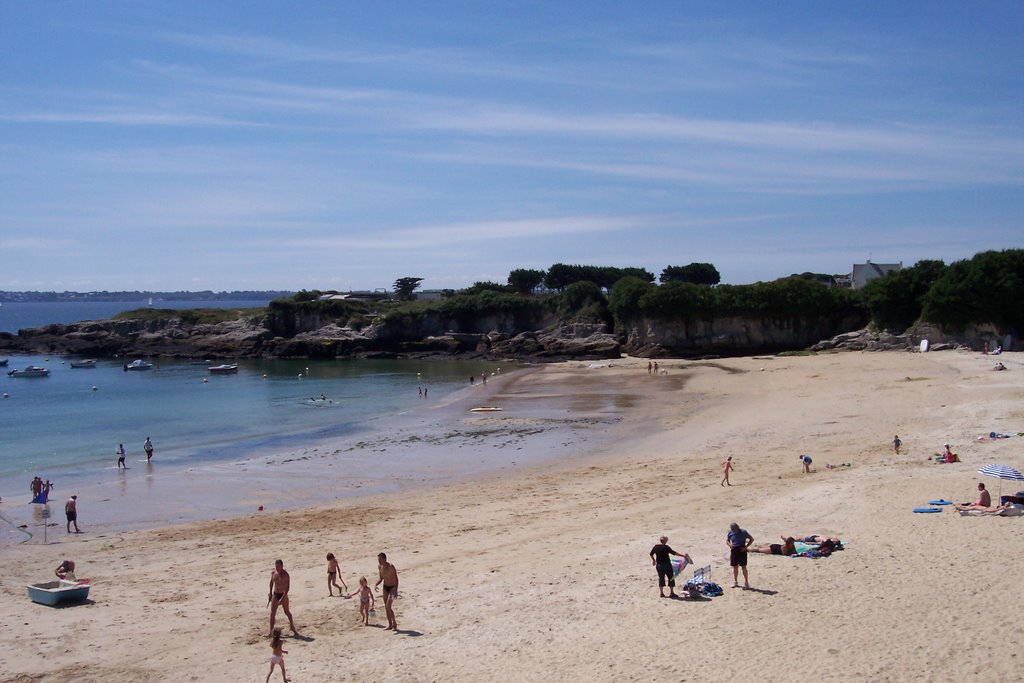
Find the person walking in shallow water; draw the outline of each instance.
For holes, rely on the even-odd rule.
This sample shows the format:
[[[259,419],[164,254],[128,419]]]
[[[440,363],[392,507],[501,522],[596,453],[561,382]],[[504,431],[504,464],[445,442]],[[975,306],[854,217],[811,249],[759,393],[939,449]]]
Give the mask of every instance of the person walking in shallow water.
[[[126,453],[122,442],[119,446],[116,452],[118,456],[118,469],[122,468],[127,469],[125,462]]]
[[[153,456],[154,448],[150,437],[147,435],[144,445],[144,450],[146,454],[147,459],[147,463],[151,462],[152,456]]]
[[[721,487],[726,485],[731,486],[731,482],[729,480],[729,474],[734,468],[732,462],[732,457],[728,456],[726,460],[722,463],[723,477],[720,483]]]

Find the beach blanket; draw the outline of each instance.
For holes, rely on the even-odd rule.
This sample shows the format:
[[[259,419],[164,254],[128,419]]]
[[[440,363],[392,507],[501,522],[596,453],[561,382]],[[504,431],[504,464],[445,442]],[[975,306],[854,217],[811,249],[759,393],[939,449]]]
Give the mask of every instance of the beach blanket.
[[[36,496],[32,499],[31,504],[46,504],[48,501],[48,490],[44,489]]]

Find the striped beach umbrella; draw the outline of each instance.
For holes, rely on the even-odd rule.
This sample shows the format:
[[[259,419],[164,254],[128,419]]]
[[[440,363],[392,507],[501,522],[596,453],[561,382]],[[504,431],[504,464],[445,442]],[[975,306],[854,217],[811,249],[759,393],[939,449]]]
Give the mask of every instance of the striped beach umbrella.
[[[978,472],[983,475],[996,477],[1001,480],[1024,481],[1024,475],[1018,470],[1009,466],[1001,464],[989,464],[979,469]],[[1000,483],[999,493],[1001,496],[1001,481]]]

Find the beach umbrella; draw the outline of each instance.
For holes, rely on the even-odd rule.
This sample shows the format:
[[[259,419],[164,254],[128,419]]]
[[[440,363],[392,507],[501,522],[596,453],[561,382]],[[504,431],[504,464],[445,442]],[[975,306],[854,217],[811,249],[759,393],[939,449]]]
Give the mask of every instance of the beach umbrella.
[[[992,476],[1000,479],[999,495],[1001,495],[1001,480],[1024,481],[1024,475],[1018,470],[1009,466],[1001,464],[989,464],[979,469],[978,473],[988,476]]]

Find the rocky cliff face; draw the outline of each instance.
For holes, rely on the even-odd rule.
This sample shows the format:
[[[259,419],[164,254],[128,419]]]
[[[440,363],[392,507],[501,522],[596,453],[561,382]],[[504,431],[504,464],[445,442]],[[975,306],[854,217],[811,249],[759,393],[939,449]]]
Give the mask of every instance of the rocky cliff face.
[[[282,315],[207,324],[187,324],[176,318],[154,321],[132,320],[93,321],[20,330],[18,335],[0,334],[0,352],[12,352],[101,356],[150,356],[220,358],[266,357],[295,357],[314,358],[455,355],[471,355],[555,359],[570,358],[591,359],[618,358],[621,354],[620,341],[601,326],[573,325],[551,325],[549,320],[526,321],[538,325],[524,330],[513,316],[487,316],[476,320],[455,322],[431,313],[413,317],[384,319],[358,330],[310,315],[287,321]]]
[[[867,322],[859,317],[835,319],[765,318],[724,317],[711,320],[697,319],[655,320],[645,319],[638,321],[627,330],[626,353],[646,357],[683,357],[699,355],[745,355],[806,348],[817,341],[844,331],[861,327]]]

